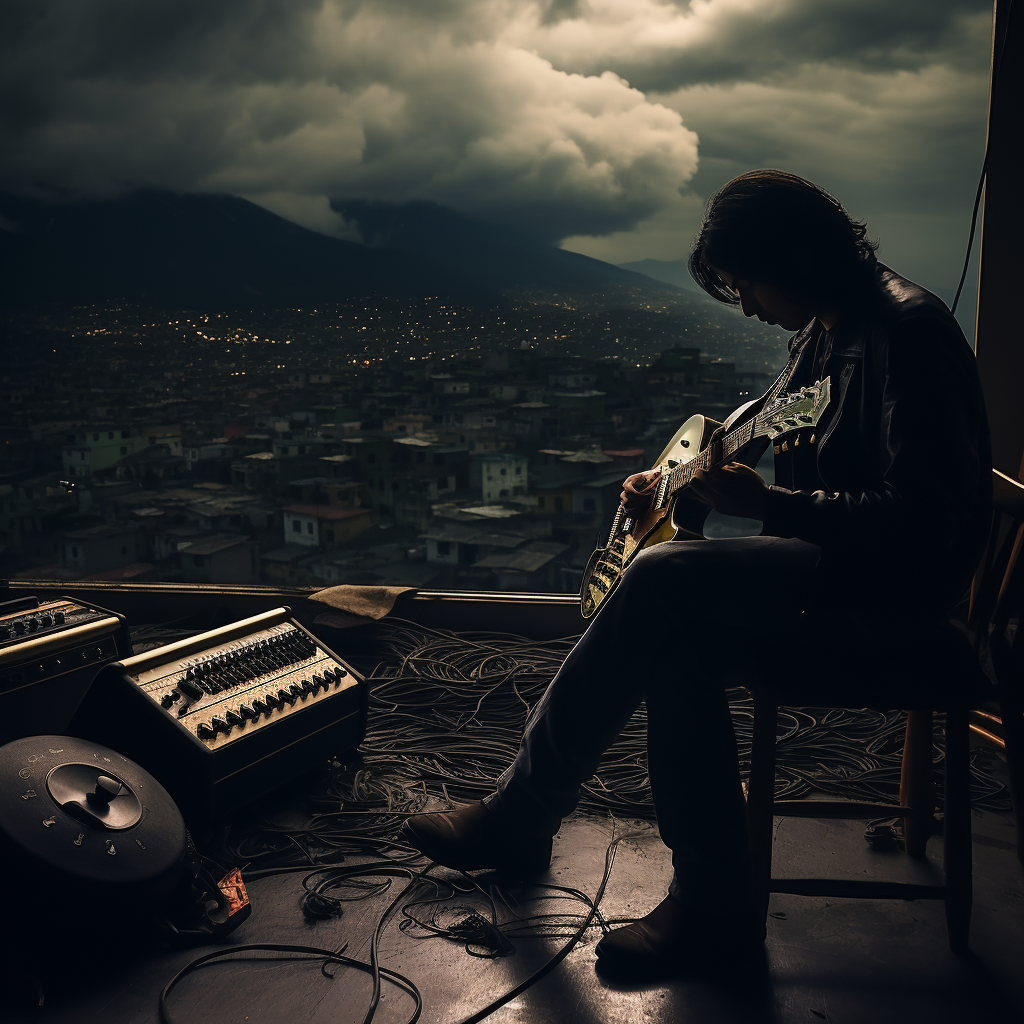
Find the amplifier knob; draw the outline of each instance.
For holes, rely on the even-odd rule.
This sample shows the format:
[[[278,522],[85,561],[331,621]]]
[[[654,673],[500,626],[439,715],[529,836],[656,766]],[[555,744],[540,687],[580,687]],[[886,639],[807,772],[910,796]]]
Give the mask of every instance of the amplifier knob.
[[[268,704],[261,699],[257,698],[252,701],[252,707],[257,716],[264,714],[268,711]]]
[[[15,635],[21,635],[25,633],[27,629],[26,624],[21,620],[14,621],[13,628]]]
[[[197,729],[197,736],[202,739],[209,739],[216,736],[216,730],[211,727],[208,723],[203,722],[198,724]]]
[[[267,694],[266,701],[267,705],[272,709],[279,709],[283,704],[281,698],[273,694]]]
[[[252,706],[243,703],[239,708],[239,713],[243,720],[251,720],[255,721],[259,716]]]
[[[176,691],[171,691],[162,696],[161,702],[161,706],[166,709],[171,707],[180,696],[180,694]]]
[[[12,639],[12,629],[8,626],[0,626],[0,641]]]
[[[211,721],[213,729],[218,732],[222,732],[226,734],[230,733],[232,727],[228,723],[224,718],[218,716],[214,716]]]
[[[287,702],[291,707],[296,703],[296,694],[292,693],[290,688],[286,690],[282,688],[278,690],[278,697],[283,701]]]
[[[62,611],[56,611],[53,616],[56,624],[61,625],[65,623],[66,619],[65,613]]]
[[[243,719],[235,710],[228,710],[224,716],[227,722],[232,726],[239,726],[245,724]]]

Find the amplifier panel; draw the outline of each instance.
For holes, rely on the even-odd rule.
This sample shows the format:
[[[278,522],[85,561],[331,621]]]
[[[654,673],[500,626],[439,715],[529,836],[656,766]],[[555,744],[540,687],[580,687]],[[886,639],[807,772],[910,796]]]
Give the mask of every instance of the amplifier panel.
[[[106,609],[64,597],[43,601],[30,597],[0,605],[0,745],[23,736],[64,733],[74,712],[100,667],[119,658],[130,656],[132,651],[128,628],[123,616]]]

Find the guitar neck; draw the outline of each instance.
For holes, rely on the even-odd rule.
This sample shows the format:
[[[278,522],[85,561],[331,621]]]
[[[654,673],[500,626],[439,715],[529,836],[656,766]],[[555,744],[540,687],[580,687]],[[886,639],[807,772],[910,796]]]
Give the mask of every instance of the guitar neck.
[[[734,455],[745,445],[757,437],[767,435],[768,431],[759,425],[759,417],[755,417],[735,428],[702,450],[690,461],[676,466],[669,472],[664,493],[665,498],[670,497],[689,484],[696,472],[700,470],[706,470],[731,461]]]

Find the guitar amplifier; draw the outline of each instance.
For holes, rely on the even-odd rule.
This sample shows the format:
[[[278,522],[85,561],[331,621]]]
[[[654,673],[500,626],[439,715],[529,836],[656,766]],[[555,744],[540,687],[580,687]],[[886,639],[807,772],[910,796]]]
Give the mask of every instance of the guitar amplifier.
[[[33,596],[0,604],[0,745],[19,738],[41,734],[62,734],[99,668],[104,664],[133,654],[127,623],[123,616],[101,607],[65,597],[43,600]]]
[[[290,617],[290,609],[283,607],[107,665],[98,675],[69,727],[69,734],[111,746],[149,771],[171,794],[191,828],[204,829],[246,803],[331,756],[356,747],[365,735],[369,686],[364,678]]]

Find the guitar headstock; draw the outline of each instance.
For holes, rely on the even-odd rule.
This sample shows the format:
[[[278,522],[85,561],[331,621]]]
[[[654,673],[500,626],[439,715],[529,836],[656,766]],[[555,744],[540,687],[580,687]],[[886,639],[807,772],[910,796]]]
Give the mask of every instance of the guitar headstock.
[[[790,394],[781,395],[757,415],[755,434],[762,436],[767,436],[773,439],[798,430],[816,426],[821,418],[830,401],[830,377],[826,378]]]

